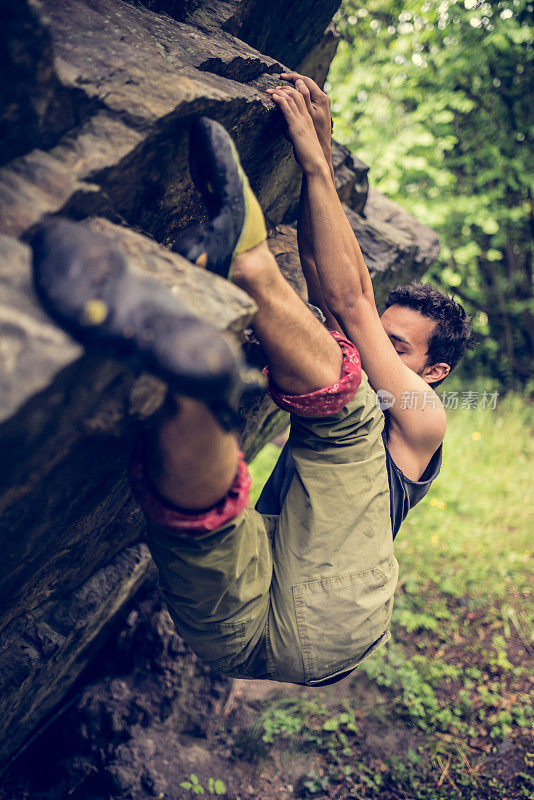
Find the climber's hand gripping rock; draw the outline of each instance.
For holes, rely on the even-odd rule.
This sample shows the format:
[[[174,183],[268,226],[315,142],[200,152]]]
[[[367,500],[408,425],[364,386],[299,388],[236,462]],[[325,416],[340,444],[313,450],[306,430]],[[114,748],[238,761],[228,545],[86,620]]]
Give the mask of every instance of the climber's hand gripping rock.
[[[295,72],[281,73],[280,77],[293,83],[295,88],[304,98],[308,112],[311,118],[326,160],[330,163],[331,159],[331,134],[332,130],[331,109],[331,101],[327,94],[310,78]],[[287,85],[282,85],[273,89],[269,88],[265,91],[270,95],[282,93],[287,89]]]

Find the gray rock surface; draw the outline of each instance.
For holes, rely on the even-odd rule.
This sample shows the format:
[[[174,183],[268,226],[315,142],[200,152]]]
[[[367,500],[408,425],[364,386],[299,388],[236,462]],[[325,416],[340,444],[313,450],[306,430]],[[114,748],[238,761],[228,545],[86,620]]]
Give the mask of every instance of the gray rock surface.
[[[93,654],[91,647],[124,604],[141,585],[153,567],[148,550],[143,543],[123,550],[108,564],[98,570],[76,590],[59,599],[52,599],[39,606],[37,613],[28,612],[19,616],[4,629],[0,646],[0,716],[4,730],[8,730],[15,740],[5,755],[9,755],[56,705],[58,701],[77,678]],[[140,517],[130,508],[130,514],[136,516],[136,526],[139,533]]]
[[[351,154],[347,147],[333,141],[332,152],[332,162],[334,167],[336,187],[339,196],[343,203],[355,212],[361,214],[365,208],[369,191],[369,184],[368,177],[369,167]]]
[[[304,57],[297,67],[297,71],[314,79],[322,89],[326,80],[331,62],[336,52],[340,38],[338,30],[332,21],[325,30],[321,39]]]
[[[212,31],[214,24],[293,69],[300,65],[312,47],[318,43],[331,19],[340,4],[339,0],[300,0],[289,5],[286,0],[273,0],[267,4],[261,0],[207,0],[207,2],[193,3],[196,7],[192,13],[187,13],[183,18],[204,30]],[[176,8],[185,5],[171,0],[158,0],[158,5],[162,8],[166,6],[169,13],[176,14]],[[178,13],[183,14],[181,8]]]
[[[321,81],[336,45],[335,31],[325,29],[338,3],[304,0],[294,3],[224,0],[22,0],[15,4],[0,0],[0,61],[7,77],[0,88],[0,535],[3,557],[0,569],[0,674],[3,678],[0,714],[0,761],[11,756],[62,699],[92,657],[104,631],[142,581],[151,564],[139,542],[143,534],[142,518],[130,495],[125,472],[130,446],[161,402],[165,389],[158,380],[115,361],[89,354],[53,324],[39,306],[32,287],[28,238],[34,226],[50,215],[64,214],[112,237],[133,267],[152,275],[196,313],[242,339],[255,310],[252,301],[239,289],[189,264],[167,249],[178,232],[206,215],[187,169],[187,144],[191,119],[202,113],[220,121],[231,131],[268,221],[271,247],[288,279],[305,299],[294,225],[301,179],[279,114],[263,89],[276,85],[283,64],[292,67],[303,63]],[[374,276],[379,297],[400,276],[416,276],[437,253],[436,237],[386,198],[368,190],[367,168],[340,146],[335,146],[336,184]],[[243,448],[249,459],[285,425],[286,417],[266,398],[244,408]],[[261,367],[265,358],[257,346],[249,346],[250,357]]]

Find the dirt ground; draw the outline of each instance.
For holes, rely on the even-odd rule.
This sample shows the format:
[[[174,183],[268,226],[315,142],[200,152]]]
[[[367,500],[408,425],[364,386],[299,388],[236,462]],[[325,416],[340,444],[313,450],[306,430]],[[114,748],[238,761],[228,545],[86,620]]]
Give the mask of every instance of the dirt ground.
[[[230,800],[290,800],[309,797],[333,800],[366,800],[371,797],[392,800],[457,798],[506,799],[498,794],[476,794],[457,786],[449,775],[446,760],[432,779],[436,793],[416,794],[406,790],[406,778],[375,781],[376,776],[386,776],[391,762],[403,769],[424,742],[424,734],[388,713],[388,695],[359,671],[335,685],[314,689],[264,681],[228,680],[217,675],[200,663],[178,636],[153,584],[147,587],[129,610],[122,627],[113,633],[88,672],[56,717],[0,778],[0,800],[184,800],[199,796],[222,796]],[[488,756],[480,742],[480,754],[473,747],[468,769],[475,770],[478,756],[483,757],[498,780],[521,770],[526,744],[505,741]],[[509,795],[506,800],[527,795]]]
[[[154,588],[149,586],[131,609],[121,630],[115,632],[58,716],[1,776],[0,800],[119,800],[144,800],[151,797],[168,800],[182,800],[201,793],[180,785],[189,782],[192,773],[209,796],[210,780],[224,782],[225,797],[237,800],[253,797],[263,800],[286,800],[297,796],[304,777],[322,769],[323,754],[300,747],[298,740],[267,748],[256,720],[268,703],[285,698],[319,698],[327,706],[338,707],[345,699],[363,705],[381,702],[377,691],[360,680],[356,686],[347,680],[319,691],[266,681],[232,680],[221,678],[202,665],[177,634]],[[379,756],[402,748],[411,737],[406,729],[390,730],[385,737],[378,727],[366,731],[366,747]]]

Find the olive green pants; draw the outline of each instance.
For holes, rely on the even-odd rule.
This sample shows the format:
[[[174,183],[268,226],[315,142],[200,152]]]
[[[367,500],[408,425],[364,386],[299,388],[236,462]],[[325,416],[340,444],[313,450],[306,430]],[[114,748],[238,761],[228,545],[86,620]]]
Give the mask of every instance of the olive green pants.
[[[200,537],[181,535],[149,521],[149,546],[160,573],[160,586],[178,631],[202,660],[221,673],[237,677],[263,678],[312,685],[350,670],[390,638],[389,628],[398,569],[393,552],[389,505],[389,493],[382,439],[383,415],[377,407],[375,396],[364,373],[357,393],[340,412],[328,417],[308,418],[292,415],[289,442],[297,469],[279,517],[262,515],[250,507],[223,527]]]

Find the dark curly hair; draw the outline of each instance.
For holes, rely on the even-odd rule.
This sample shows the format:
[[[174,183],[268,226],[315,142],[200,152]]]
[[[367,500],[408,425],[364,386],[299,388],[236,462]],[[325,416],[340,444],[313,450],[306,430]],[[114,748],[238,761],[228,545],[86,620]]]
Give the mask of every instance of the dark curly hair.
[[[423,283],[414,281],[404,286],[395,288],[386,298],[385,307],[388,308],[393,305],[399,305],[419,311],[423,315],[436,321],[436,325],[428,343],[428,365],[442,362],[448,364],[452,372],[467,349],[471,349],[473,345],[472,340],[471,320],[461,305],[429,283]],[[437,381],[432,385],[436,386],[442,381]]]

